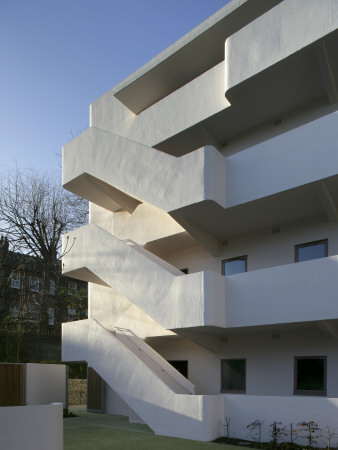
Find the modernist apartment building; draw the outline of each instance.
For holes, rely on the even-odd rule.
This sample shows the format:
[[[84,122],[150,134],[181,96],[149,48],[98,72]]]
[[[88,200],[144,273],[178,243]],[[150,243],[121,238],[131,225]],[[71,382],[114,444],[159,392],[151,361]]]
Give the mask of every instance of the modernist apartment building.
[[[86,361],[103,380],[100,405],[105,412],[129,415],[131,420],[141,420],[158,434],[209,441],[224,433],[222,425],[230,418],[229,436],[247,438],[247,425],[257,419],[263,420],[263,439],[269,439],[268,430],[272,421],[281,421],[286,425],[314,419],[321,428],[338,425],[338,6],[338,0],[233,0],[218,12],[92,104],[90,110],[90,128],[65,146],[63,154],[63,187],[91,201],[89,224],[69,234],[76,244],[63,260],[65,275],[89,282],[89,319],[63,325],[63,361]]]

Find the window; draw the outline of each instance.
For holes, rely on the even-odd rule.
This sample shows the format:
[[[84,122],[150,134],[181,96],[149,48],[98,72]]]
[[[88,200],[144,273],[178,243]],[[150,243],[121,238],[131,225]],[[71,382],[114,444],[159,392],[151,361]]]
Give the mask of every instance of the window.
[[[295,262],[301,262],[319,258],[328,257],[328,239],[324,240],[313,242],[302,244],[295,246]]]
[[[20,289],[20,275],[16,273],[12,273],[11,276],[11,287],[16,289]]]
[[[50,325],[54,325],[54,308],[50,307],[49,309],[48,307],[48,324]]]
[[[69,282],[68,285],[68,293],[70,296],[73,292],[77,291],[77,283],[75,282]]]
[[[229,392],[246,393],[246,359],[222,359],[221,362],[221,392]]]
[[[28,307],[27,313],[28,319],[29,320],[32,322],[38,322],[39,320],[39,309],[37,305],[33,304],[29,304]]]
[[[248,271],[247,270],[247,256],[243,256],[239,257],[228,259],[222,261],[222,274],[226,276],[240,273]]]
[[[35,292],[39,292],[39,278],[35,277],[29,277],[29,283],[30,291]]]
[[[188,378],[188,361],[186,360],[168,360],[168,364],[169,363],[179,372],[185,377]]]
[[[55,295],[55,282],[54,280],[50,280],[50,286],[49,291],[50,295]]]
[[[326,356],[317,356],[315,357],[295,357],[295,368],[294,394],[307,395],[326,395]]]

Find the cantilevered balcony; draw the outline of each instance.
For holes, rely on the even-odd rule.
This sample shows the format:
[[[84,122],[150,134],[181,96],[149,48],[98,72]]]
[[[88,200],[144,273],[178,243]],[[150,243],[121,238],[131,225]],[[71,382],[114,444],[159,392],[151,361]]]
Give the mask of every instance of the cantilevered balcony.
[[[338,304],[337,300],[338,284],[338,256],[332,256],[313,260],[268,268],[239,274],[226,277],[226,328],[249,327],[292,323],[330,321],[338,319]]]
[[[291,109],[326,95],[332,99],[336,96],[335,92],[336,88],[335,83],[337,64],[336,52],[338,36],[337,30],[338,24],[338,8],[335,0],[328,0],[322,3],[315,0],[285,0],[275,7],[228,38],[225,43],[225,94],[232,104],[258,100],[257,108],[261,110],[262,104],[272,106],[271,102],[278,103],[280,108]],[[315,18],[316,27],[309,26]]]
[[[72,241],[76,238],[73,248],[63,257],[64,273],[72,277],[110,286],[137,306],[166,329],[175,329],[209,327],[230,328],[263,326],[276,324],[336,320],[338,316],[337,294],[338,290],[338,255],[309,261],[273,267],[225,277],[209,271],[186,275],[138,246],[129,246],[95,225],[91,224],[70,233],[63,238]]]
[[[232,221],[237,231],[245,222],[240,220],[233,220],[242,209],[244,214],[251,214],[252,202],[260,200],[261,204],[255,205],[255,217],[250,222],[254,228],[263,224],[270,226],[269,221],[294,220],[311,215],[328,212],[327,204],[338,202],[337,193],[338,155],[337,145],[338,113],[334,112],[227,158],[226,159],[212,147],[205,147],[179,158],[174,157],[93,127],[89,129],[65,147],[63,181],[66,188],[107,209],[114,211],[122,208],[132,212],[140,202],[146,202],[172,213],[174,217],[186,219],[208,231],[216,237],[223,237],[215,227],[231,233]],[[203,214],[204,202],[208,203],[208,210],[220,216],[217,221],[208,221],[209,214]],[[325,180],[325,186],[317,182]]]

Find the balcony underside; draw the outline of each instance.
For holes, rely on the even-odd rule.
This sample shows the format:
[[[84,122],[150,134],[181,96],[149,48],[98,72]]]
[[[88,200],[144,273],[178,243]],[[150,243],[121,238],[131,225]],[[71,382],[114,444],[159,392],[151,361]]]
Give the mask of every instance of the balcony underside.
[[[337,30],[319,41],[274,64],[261,72],[255,74],[228,89],[225,97],[230,101],[231,106],[155,145],[156,149],[178,156],[185,154],[203,145],[211,144],[221,147],[236,137],[268,123],[271,127],[274,121],[294,112],[304,109],[315,108],[337,102],[338,98],[338,60],[335,56],[338,43],[338,32]]]

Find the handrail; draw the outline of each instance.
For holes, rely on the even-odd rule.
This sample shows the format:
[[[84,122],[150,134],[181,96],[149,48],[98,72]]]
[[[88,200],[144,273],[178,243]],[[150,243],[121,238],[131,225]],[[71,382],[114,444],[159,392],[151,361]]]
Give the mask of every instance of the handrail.
[[[139,347],[127,334],[125,334],[124,330],[130,331],[129,329],[123,328],[122,328],[115,326],[114,328],[122,333],[134,346],[138,348],[138,350],[145,354],[149,358],[164,372],[181,387],[191,395],[193,395],[189,390],[178,381],[171,375],[146,352]]]

